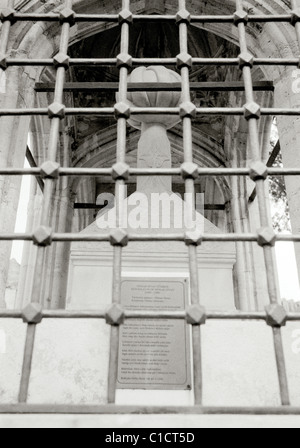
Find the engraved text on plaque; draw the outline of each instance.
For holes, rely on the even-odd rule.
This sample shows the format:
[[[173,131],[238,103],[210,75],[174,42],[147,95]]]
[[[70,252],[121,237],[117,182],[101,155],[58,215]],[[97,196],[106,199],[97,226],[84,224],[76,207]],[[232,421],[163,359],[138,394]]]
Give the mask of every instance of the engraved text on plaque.
[[[189,328],[184,320],[134,320],[129,320],[121,327],[119,356],[118,389],[138,389],[187,390],[191,388],[191,365],[189,334]],[[122,306],[128,310],[181,311],[185,309],[187,304],[187,279],[165,278],[154,279],[137,278],[133,279],[129,278],[122,281]]]

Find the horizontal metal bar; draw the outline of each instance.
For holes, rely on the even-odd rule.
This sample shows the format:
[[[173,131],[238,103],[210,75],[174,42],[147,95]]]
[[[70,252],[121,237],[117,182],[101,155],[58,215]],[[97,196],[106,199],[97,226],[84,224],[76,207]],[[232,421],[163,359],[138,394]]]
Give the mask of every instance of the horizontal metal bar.
[[[70,66],[84,66],[88,67],[92,66],[96,67],[97,66],[116,66],[117,62],[117,58],[70,58],[69,61]],[[192,61],[194,66],[239,66],[240,62],[239,58],[193,58]],[[272,65],[277,66],[292,66],[299,67],[299,58],[254,58],[253,62],[255,66],[268,66]],[[6,63],[8,67],[17,66],[35,66],[39,67],[54,66],[54,60],[49,58],[45,59],[29,59],[7,58]],[[133,66],[150,65],[177,66],[177,57],[173,58],[132,58],[132,62]]]
[[[281,14],[267,15],[262,14],[260,15],[249,15],[248,18],[249,23],[253,23],[257,22],[261,23],[278,22],[291,22],[292,18],[292,14],[285,14],[279,15]],[[195,23],[234,23],[234,15],[210,15],[196,16],[192,15],[191,21]]]
[[[17,66],[32,66],[43,67],[54,66],[54,62],[52,58],[42,59],[31,59],[7,58],[6,63],[8,67]],[[90,59],[92,58],[86,59],[80,58],[76,59],[70,58],[69,62],[71,66],[115,66],[117,62],[117,58],[110,58],[104,59],[105,58],[94,59]]]
[[[108,176],[112,176],[112,169],[108,168],[72,168],[59,168],[59,176],[93,177]],[[134,176],[181,176],[181,168],[129,168],[129,175]],[[249,168],[199,168],[198,170],[199,176],[247,176],[251,173]],[[2,168],[0,171],[0,175],[7,176],[25,176],[29,175],[36,176],[41,176],[41,168]],[[268,168],[268,176],[300,176],[300,168],[283,168],[277,167],[275,168]]]
[[[207,211],[225,211],[226,209],[226,205],[224,204],[205,204],[204,206],[204,210]]]
[[[18,21],[28,21],[39,22],[43,21],[50,22],[60,22],[61,18],[59,13],[29,13],[15,12],[14,19]],[[75,21],[79,23],[80,22],[118,22],[120,17],[116,14],[75,14]]]
[[[79,83],[65,83],[64,90],[66,92],[101,92],[106,91],[113,92],[117,92],[119,88],[119,83],[105,82],[101,83],[93,82],[83,82]],[[192,82],[190,85],[191,91],[216,91],[220,92],[233,91],[245,91],[244,82],[226,82],[222,83],[216,82]],[[128,92],[161,91],[182,91],[182,83],[128,83]],[[275,91],[274,83],[270,81],[255,82],[253,86],[254,91]],[[37,83],[35,86],[35,92],[54,92],[55,88],[55,83]]]
[[[61,415],[133,415],[176,415],[180,414],[187,415],[234,415],[235,417],[244,415],[275,416],[296,416],[300,415],[300,407],[293,407],[289,406],[275,407],[208,407],[196,406],[182,407],[184,406],[170,407],[132,406],[104,405],[50,405],[39,405],[21,404],[11,405],[0,405],[0,414],[22,415],[37,414],[43,414],[50,415],[54,414]]]
[[[18,21],[29,21],[38,22],[42,21],[55,22],[60,22],[60,14],[52,13],[40,13],[40,14],[16,12],[14,18]],[[119,21],[119,16],[115,14],[75,14],[74,18],[76,23],[87,22],[110,22],[115,23]],[[191,15],[191,23],[234,23],[234,15]],[[282,14],[266,15],[263,14],[259,15],[249,15],[249,22],[253,23],[257,22],[261,23],[280,22],[291,22],[292,18],[292,14]],[[134,14],[132,19],[136,22],[176,22],[176,15],[137,15]]]
[[[74,209],[79,210],[101,210],[105,208],[108,204],[108,201],[104,201],[107,203],[103,205],[101,205],[93,203],[75,203],[74,205]],[[225,208],[225,204],[205,204],[204,206],[204,210],[211,211],[224,211],[226,207]]]
[[[65,116],[98,116],[100,117],[115,116],[115,110],[112,106],[111,108],[65,108]],[[229,108],[224,107],[217,108],[212,107],[210,108],[197,108],[196,112],[198,116],[243,116],[245,112],[244,108]],[[162,115],[179,116],[180,112],[180,108],[161,108],[155,107],[151,108],[141,108],[133,107],[131,110],[131,116],[142,115],[146,115],[150,116],[155,115]],[[0,109],[0,116],[48,116],[48,109],[44,108],[38,108],[34,109]],[[261,116],[300,116],[300,109],[284,108],[261,108]]]
[[[75,203],[74,205],[74,209],[77,210],[101,210],[105,208],[108,204],[108,201],[104,201],[107,203],[103,205],[92,203]]]
[[[251,173],[249,168],[199,168],[198,170],[199,176],[247,176]],[[176,176],[181,175],[181,169],[179,168],[162,169],[156,168],[129,168],[129,174],[133,176]],[[62,176],[67,176],[71,175],[78,176],[90,176],[111,175],[112,170],[108,169],[99,169],[77,168],[61,168],[59,174]],[[300,168],[285,168],[276,167],[268,169],[268,176],[300,176]],[[0,175],[2,172],[0,169]]]
[[[107,310],[92,311],[51,310],[44,310],[42,313],[43,319],[66,319],[70,320],[75,319],[106,319]],[[255,321],[259,320],[266,321],[267,317],[266,312],[207,312],[206,316],[208,320],[222,320]],[[185,320],[187,315],[185,311],[176,312],[166,311],[125,311],[124,315],[126,319],[156,319]],[[0,310],[0,319],[22,319],[22,310]],[[287,321],[300,321],[300,313],[287,313]]]
[[[102,235],[90,234],[64,233],[54,233],[52,238],[53,242],[110,242],[110,234],[100,234]],[[235,234],[202,234],[202,242],[258,242],[258,235],[250,233],[240,234]],[[185,234],[181,233],[167,234],[159,234],[155,235],[147,234],[132,234],[128,233],[129,241],[136,242],[155,242],[159,241],[172,242],[185,242]],[[10,233],[4,234],[0,234],[0,241],[33,241],[33,234],[29,233],[17,234],[19,233]],[[300,234],[289,235],[287,234],[278,234],[276,237],[276,242],[291,242],[300,243]]]
[[[117,58],[70,58],[69,61],[70,66],[88,66],[86,67],[95,66],[115,66],[117,63]],[[17,59],[9,58],[5,60],[8,67],[15,66],[54,66],[54,62],[53,59]],[[202,65],[209,65],[232,66],[239,65],[239,58],[193,58],[193,66]],[[173,66],[177,65],[177,57],[171,58],[133,58],[132,62],[134,66],[147,65],[156,65]],[[279,59],[277,65],[281,65],[283,60]],[[267,60],[267,65],[270,65],[270,59]],[[293,65],[298,65],[300,61],[294,63]]]

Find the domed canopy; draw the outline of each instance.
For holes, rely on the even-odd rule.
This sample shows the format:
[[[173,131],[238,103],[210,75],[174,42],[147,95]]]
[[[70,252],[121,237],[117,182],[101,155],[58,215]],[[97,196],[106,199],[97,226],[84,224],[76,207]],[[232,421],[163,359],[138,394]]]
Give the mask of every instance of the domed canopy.
[[[134,24],[130,29],[130,54],[136,58],[175,58],[180,52],[178,25],[167,23],[152,23],[150,24]],[[112,28],[83,40],[73,45],[70,49],[70,56],[77,58],[83,57],[94,58],[112,58],[120,53],[120,27],[113,26]],[[234,57],[238,55],[239,51],[235,45],[213,34],[192,26],[189,29],[189,52],[194,57]],[[118,82],[118,69],[114,67],[76,67],[72,69],[72,82]],[[237,68],[206,66],[192,68],[191,75],[191,81],[199,82],[214,81],[225,82],[230,72],[230,80],[239,79],[241,74]],[[110,91],[104,91],[95,93],[78,92],[74,93],[75,107],[101,107],[112,106],[115,102],[115,93]],[[89,135],[115,124],[115,120],[96,117],[80,117],[76,119],[77,125],[77,134],[78,144]],[[210,106],[222,106],[226,104],[228,95],[223,93],[198,91],[193,93],[193,100],[197,105]],[[210,117],[209,121],[199,118],[195,125],[205,130],[205,134],[212,135],[215,139],[222,138],[219,130],[223,127],[224,117]],[[176,66],[171,69],[176,72]]]

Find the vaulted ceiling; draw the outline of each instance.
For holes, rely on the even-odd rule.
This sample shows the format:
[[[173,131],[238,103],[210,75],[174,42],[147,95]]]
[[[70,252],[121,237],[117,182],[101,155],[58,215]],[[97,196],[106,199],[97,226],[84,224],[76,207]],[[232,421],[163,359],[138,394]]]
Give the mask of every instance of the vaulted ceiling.
[[[174,24],[161,24],[151,23],[149,24],[134,24],[130,31],[130,54],[134,57],[150,58],[157,57],[167,58],[174,57],[180,52],[178,27]],[[120,51],[120,27],[115,27],[81,41],[70,47],[70,56],[78,58],[114,58]],[[236,46],[212,34],[195,27],[189,27],[189,52],[194,57],[235,57],[239,52]],[[118,70],[114,67],[77,67],[72,69],[70,77],[73,82],[118,82]],[[197,66],[191,71],[191,80],[202,82],[208,81],[212,82],[217,81],[224,82],[230,75],[230,79],[239,79],[240,75],[239,69]],[[86,138],[100,129],[104,129],[115,124],[114,120],[99,118],[81,117],[76,120],[75,147],[79,145]],[[74,97],[75,106],[84,107],[101,107],[112,106],[115,102],[115,94],[110,92],[99,92],[95,93],[75,92]],[[204,119],[200,117],[194,125],[217,140],[222,140],[223,124],[223,118],[219,117]],[[228,99],[227,94],[215,92],[196,92],[193,99],[197,105],[210,106],[225,105]]]

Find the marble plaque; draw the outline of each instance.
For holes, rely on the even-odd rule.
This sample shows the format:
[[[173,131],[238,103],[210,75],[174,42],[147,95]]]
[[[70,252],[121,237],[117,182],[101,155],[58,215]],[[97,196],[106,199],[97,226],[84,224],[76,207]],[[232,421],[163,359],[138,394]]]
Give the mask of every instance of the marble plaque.
[[[128,320],[121,328],[119,354],[118,389],[183,390],[190,390],[192,386],[191,377],[190,329],[184,320],[144,320]],[[188,279],[164,278],[127,278],[122,281],[122,304],[127,310],[183,311],[188,303]]]

